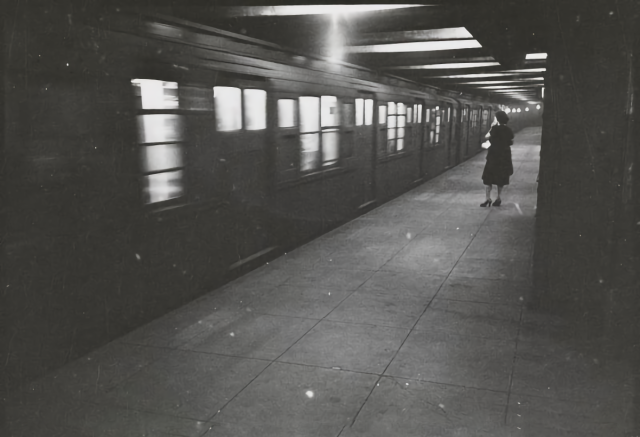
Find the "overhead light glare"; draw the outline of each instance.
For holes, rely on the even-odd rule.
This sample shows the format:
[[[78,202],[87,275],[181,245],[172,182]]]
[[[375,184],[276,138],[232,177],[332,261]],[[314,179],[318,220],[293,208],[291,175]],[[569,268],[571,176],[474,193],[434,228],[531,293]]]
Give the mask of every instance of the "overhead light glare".
[[[474,39],[469,39],[465,40],[431,41],[400,43],[382,44],[371,45],[352,46],[347,49],[351,53],[385,53],[406,52],[439,51],[464,49],[475,48],[482,48],[479,42]]]
[[[503,72],[487,73],[476,73],[456,75],[438,76],[432,76],[429,78],[473,78],[490,77],[513,76],[518,73],[537,72],[541,72],[546,71],[546,68],[541,68],[539,69],[531,69],[515,70],[511,70]]]
[[[540,68],[521,69],[515,70],[505,70],[505,72],[542,72],[546,71],[546,68],[542,67]]]
[[[492,80],[482,81],[460,82],[456,82],[456,84],[467,85],[488,85],[495,84],[518,83],[527,83],[530,81],[544,81],[544,77],[537,77],[533,78],[522,79],[508,80]]]
[[[534,53],[532,54],[527,54],[526,56],[526,60],[542,60],[547,58],[547,53]]]
[[[271,6],[253,6],[225,7],[219,8],[217,12],[221,17],[247,17],[270,16],[285,16],[308,15],[342,14],[349,13],[366,12],[397,9],[426,6],[419,4],[405,4],[395,5],[391,4],[369,5],[364,5],[293,5]]]
[[[518,88],[529,87],[527,88],[542,86],[542,84],[521,84],[517,85],[504,85],[484,86],[483,86],[477,88],[486,89],[501,89]]]
[[[449,69],[472,68],[494,66],[501,65],[497,62],[471,62],[467,63],[451,63],[437,64],[417,65],[407,66],[389,67],[388,69]]]

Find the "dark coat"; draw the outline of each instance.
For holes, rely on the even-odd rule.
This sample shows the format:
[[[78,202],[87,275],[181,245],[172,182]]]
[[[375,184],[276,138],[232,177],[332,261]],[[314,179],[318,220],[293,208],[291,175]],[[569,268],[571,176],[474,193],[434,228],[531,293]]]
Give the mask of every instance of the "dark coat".
[[[488,149],[486,160],[486,164],[482,176],[483,183],[486,185],[494,185],[503,186],[509,184],[509,178],[513,173],[513,167],[510,147],[513,143],[514,134],[508,126],[504,125],[497,125],[491,128],[490,135],[491,135],[489,140],[491,145]]]

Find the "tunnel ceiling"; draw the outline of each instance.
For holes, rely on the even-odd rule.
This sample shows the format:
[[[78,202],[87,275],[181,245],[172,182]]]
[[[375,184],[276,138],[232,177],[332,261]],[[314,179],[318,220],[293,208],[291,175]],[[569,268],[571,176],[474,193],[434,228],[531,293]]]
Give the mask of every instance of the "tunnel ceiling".
[[[540,100],[544,80],[546,56],[545,31],[540,9],[542,3],[538,0],[438,0],[420,4],[343,4],[303,5],[280,3],[263,4],[235,2],[225,5],[218,2],[215,6],[192,5],[188,2],[172,3],[172,15],[228,31],[267,41],[302,52],[327,57],[331,59],[364,66],[418,82],[446,89],[508,100]]]

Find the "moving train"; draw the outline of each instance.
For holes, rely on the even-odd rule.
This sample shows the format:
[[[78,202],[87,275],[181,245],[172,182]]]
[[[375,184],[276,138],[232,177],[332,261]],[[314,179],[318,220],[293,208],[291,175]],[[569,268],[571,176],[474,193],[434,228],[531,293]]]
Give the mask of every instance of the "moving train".
[[[114,13],[104,20],[76,22],[66,30],[64,50],[29,49],[28,78],[11,75],[19,85],[8,93],[9,118],[17,122],[9,126],[7,191],[12,213],[7,217],[9,233],[6,242],[10,355],[7,360],[8,376],[23,379],[75,358],[376,207],[478,153],[498,106],[488,100],[429,87],[360,67],[300,54],[269,43],[165,16]]]

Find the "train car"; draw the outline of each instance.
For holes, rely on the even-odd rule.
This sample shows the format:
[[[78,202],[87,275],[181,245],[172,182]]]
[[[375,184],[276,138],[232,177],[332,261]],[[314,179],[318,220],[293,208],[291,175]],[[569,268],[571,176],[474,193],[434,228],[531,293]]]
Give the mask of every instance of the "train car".
[[[96,22],[75,23],[66,34],[67,48],[54,54],[34,51],[30,66],[35,72],[7,97],[17,127],[9,131],[8,161],[15,170],[8,183],[9,201],[16,213],[9,223],[7,276],[12,292],[8,301],[13,350],[5,365],[13,380],[22,380],[63,364],[149,321],[416,186],[477,153],[495,106],[491,102],[428,87],[359,67],[298,54],[264,42],[176,19],[120,12]]]

